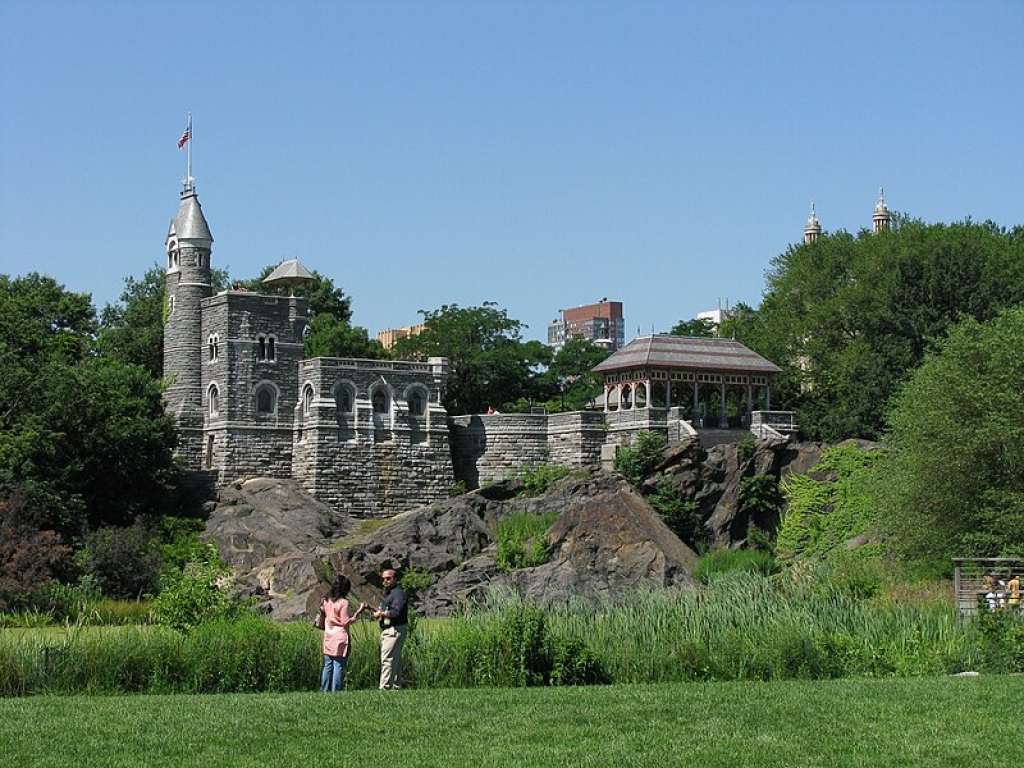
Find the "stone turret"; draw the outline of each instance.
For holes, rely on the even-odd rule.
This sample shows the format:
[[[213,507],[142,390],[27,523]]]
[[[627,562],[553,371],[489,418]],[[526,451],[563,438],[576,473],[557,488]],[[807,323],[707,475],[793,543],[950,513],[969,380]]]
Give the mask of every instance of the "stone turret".
[[[202,337],[202,300],[211,295],[211,257],[213,238],[202,211],[194,186],[188,181],[182,192],[178,213],[172,221],[166,238],[165,311],[163,370],[168,385],[165,395],[167,410],[175,416],[180,430],[179,454],[197,466],[202,449],[203,410],[202,397],[202,371],[204,343]]]
[[[810,216],[805,227],[804,234],[804,243],[809,244],[815,242],[820,235],[822,231],[821,227],[816,217],[815,209],[815,205],[812,201],[811,207]]]

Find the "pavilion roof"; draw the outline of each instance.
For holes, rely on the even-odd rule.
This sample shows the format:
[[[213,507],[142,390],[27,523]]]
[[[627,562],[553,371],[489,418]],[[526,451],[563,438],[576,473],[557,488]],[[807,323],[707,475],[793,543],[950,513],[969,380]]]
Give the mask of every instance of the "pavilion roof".
[[[773,375],[781,372],[780,368],[733,339],[715,338],[683,337],[665,334],[653,334],[638,337],[614,353],[595,367],[593,371],[601,373],[644,367],[682,370],[723,371]]]

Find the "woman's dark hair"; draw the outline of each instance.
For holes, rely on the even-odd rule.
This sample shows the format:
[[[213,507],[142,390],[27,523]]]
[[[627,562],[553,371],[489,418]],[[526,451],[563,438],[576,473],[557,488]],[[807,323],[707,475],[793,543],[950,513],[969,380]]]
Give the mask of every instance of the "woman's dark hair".
[[[328,597],[332,601],[341,599],[347,597],[351,587],[350,580],[343,575],[337,575],[331,585]]]

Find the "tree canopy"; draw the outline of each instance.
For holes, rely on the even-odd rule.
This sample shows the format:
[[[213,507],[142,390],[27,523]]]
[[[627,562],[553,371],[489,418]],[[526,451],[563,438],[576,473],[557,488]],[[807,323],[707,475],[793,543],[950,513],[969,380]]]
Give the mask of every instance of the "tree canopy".
[[[603,375],[593,373],[593,368],[609,356],[610,350],[590,339],[573,337],[566,340],[562,347],[551,357],[546,369],[536,376],[536,397],[544,402],[549,412],[561,412],[581,410],[589,406],[603,391]]]
[[[49,277],[32,274],[14,280],[0,274],[0,465],[0,495],[9,497],[17,491],[34,513],[40,528],[77,536],[87,525],[130,521],[135,515],[158,508],[174,477],[172,450],[176,439],[172,418],[164,414],[160,384],[145,367],[101,357],[97,345],[98,324],[88,295],[69,292]]]
[[[435,311],[419,311],[424,319],[424,329],[420,334],[399,339],[392,350],[395,358],[422,360],[435,356],[449,358],[450,373],[441,400],[451,415],[485,412],[488,407],[507,408],[521,398],[534,399],[538,393],[534,382],[536,368],[550,361],[550,348],[536,341],[523,342],[521,336],[522,324],[491,302],[486,302],[480,307],[461,308],[455,304],[443,306]]]
[[[891,231],[875,235],[863,231],[856,236],[841,232],[821,236],[814,243],[794,245],[770,263],[765,297],[754,318],[738,316],[728,327],[743,343],[784,368],[772,394],[777,406],[797,409],[803,431],[811,437],[832,440],[854,437],[878,439],[884,431],[884,413],[889,400],[921,361],[926,350],[964,315],[984,322],[1002,309],[1024,301],[1024,238],[1019,227],[1009,233],[990,223],[933,224],[897,217]]]
[[[898,394],[888,420],[888,443],[895,449],[879,491],[884,520],[904,555],[946,569],[952,556],[1024,556],[1024,392],[1024,304],[983,323],[968,317],[950,330]]]

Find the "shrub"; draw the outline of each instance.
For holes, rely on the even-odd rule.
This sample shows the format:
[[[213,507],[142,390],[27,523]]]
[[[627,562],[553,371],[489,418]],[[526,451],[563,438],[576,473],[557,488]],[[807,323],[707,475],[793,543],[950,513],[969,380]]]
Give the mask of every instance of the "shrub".
[[[550,513],[542,515],[534,515],[524,514],[514,515],[499,522],[496,533],[497,543],[496,561],[499,567],[506,571],[542,565],[548,561],[549,555],[547,531],[558,517],[558,513]]]
[[[162,558],[155,538],[139,519],[129,527],[102,527],[86,536],[82,559],[83,570],[88,574],[105,594],[115,598],[137,598],[146,593],[154,592],[158,588]]]
[[[1009,610],[1000,610],[994,611],[980,610],[976,618],[976,624],[981,638],[982,664],[985,671],[1019,673],[1024,672],[1024,615],[1017,611]]]
[[[740,481],[738,498],[740,507],[747,516],[764,530],[775,530],[783,499],[779,487],[779,480],[777,476],[770,474],[759,474],[747,477],[743,477]]]
[[[637,485],[652,473],[662,460],[664,450],[667,444],[667,438],[664,434],[647,430],[641,430],[637,434],[634,446],[625,446],[621,448],[615,458],[613,466],[615,470],[621,473],[632,483]]]
[[[23,603],[29,594],[65,575],[71,563],[71,548],[65,545],[58,534],[51,530],[39,530],[29,522],[30,514],[23,506],[23,501],[20,496],[0,501],[0,610],[11,604]]]
[[[516,477],[525,487],[523,494],[528,497],[534,497],[542,494],[555,482],[570,474],[570,469],[564,466],[543,462],[526,465]]]
[[[465,494],[468,492],[467,483],[463,480],[457,480],[450,485],[448,492],[448,496],[451,498],[457,497]]]
[[[741,464],[752,458],[756,450],[756,441],[752,434],[747,433],[737,441],[737,453],[739,461]]]
[[[153,615],[156,622],[183,632],[187,632],[206,622],[237,617],[244,613],[248,606],[239,599],[236,586],[230,576],[230,572],[211,552],[211,561],[191,564],[183,571],[166,573],[163,589],[153,602]]]
[[[769,575],[778,571],[778,566],[773,556],[768,552],[761,550],[746,549],[732,550],[721,549],[712,551],[699,559],[694,570],[694,578],[701,582],[706,584],[723,574],[734,572],[743,572]]]
[[[201,541],[200,536],[205,530],[205,523],[202,519],[191,517],[178,517],[166,516],[161,519],[159,524],[160,536],[163,542],[161,549],[164,566],[183,569],[191,562],[202,560],[205,556],[207,545]]]
[[[662,519],[675,534],[699,553],[706,551],[708,542],[708,536],[701,517],[699,503],[693,500],[684,499],[669,481],[663,481],[658,483],[654,491],[647,498],[652,507],[656,510]]]

